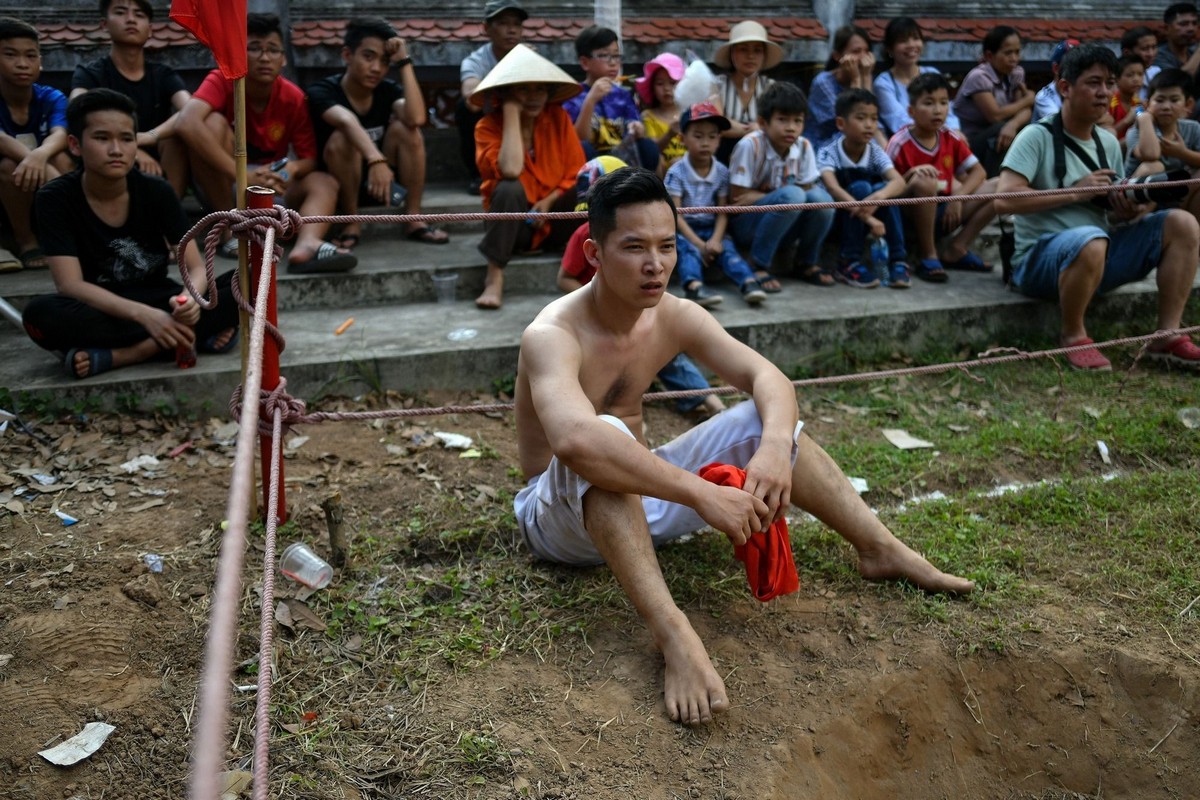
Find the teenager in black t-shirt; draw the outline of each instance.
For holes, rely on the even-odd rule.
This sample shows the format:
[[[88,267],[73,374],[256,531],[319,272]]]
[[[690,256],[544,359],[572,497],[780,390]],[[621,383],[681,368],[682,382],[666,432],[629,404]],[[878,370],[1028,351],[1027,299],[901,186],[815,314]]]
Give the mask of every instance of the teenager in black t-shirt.
[[[110,53],[94,61],[76,67],[71,84],[71,98],[91,89],[104,88],[115,90],[131,98],[137,107],[139,133],[136,165],[143,173],[165,176],[178,196],[182,197],[188,185],[188,158],[182,139],[175,136],[176,115],[190,96],[181,78],[175,70],[165,65],[144,60],[144,47],[149,38],[154,9],[147,0],[99,0],[102,25],[111,37]]]
[[[360,202],[390,204],[393,181],[407,189],[406,214],[420,214],[426,172],[424,139],[420,128],[426,119],[425,104],[405,42],[386,21],[379,18],[360,18],[349,21],[341,54],[347,68],[342,75],[328,77],[310,86],[307,91],[322,167],[338,179],[340,213],[356,215]],[[409,223],[408,238],[431,244],[445,244],[449,238],[447,233],[420,223]],[[355,222],[346,226],[336,243],[351,249],[359,240],[361,227]],[[397,65],[402,84],[386,78],[392,64]]]
[[[71,100],[67,113],[68,147],[83,167],[48,183],[36,194],[33,211],[34,226],[44,249],[58,294],[34,298],[24,311],[24,325],[31,338],[45,349],[65,353],[64,365],[70,375],[84,378],[171,352],[181,345],[191,345],[201,352],[227,352],[236,339],[237,310],[232,297],[229,272],[217,279],[218,308],[204,312],[190,295],[181,304],[182,285],[168,277],[169,249],[187,230],[187,220],[170,186],[164,180],[133,170],[137,147],[133,102],[122,94],[99,88]],[[192,241],[178,259],[201,294],[207,285],[202,257]]]

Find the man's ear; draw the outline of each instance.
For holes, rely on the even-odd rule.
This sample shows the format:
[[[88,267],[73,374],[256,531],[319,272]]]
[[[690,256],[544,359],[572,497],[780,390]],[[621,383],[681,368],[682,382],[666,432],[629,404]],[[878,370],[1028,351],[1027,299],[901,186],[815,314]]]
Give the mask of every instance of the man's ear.
[[[353,52],[349,48],[344,46],[341,52],[341,57],[344,64],[349,65],[350,62],[353,56]]]
[[[599,254],[599,247],[593,238],[586,238],[583,243],[583,253],[586,261],[593,267],[599,271],[601,264],[601,260]]]
[[[67,141],[69,153],[76,158],[81,158],[81,149],[79,140],[73,134],[68,134]]]
[[[840,116],[835,117],[835,122],[838,130],[844,132],[846,122],[844,118]]]
[[[1185,101],[1186,116],[1191,119],[1192,113],[1196,103],[1195,97],[1187,97]]]

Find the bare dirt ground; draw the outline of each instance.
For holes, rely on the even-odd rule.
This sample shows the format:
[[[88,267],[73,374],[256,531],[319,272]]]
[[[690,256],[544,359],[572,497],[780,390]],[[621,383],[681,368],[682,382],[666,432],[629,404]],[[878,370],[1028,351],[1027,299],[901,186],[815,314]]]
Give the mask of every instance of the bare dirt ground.
[[[726,680],[735,708],[708,728],[688,731],[665,720],[661,697],[661,660],[633,614],[612,596],[611,579],[597,569],[586,586],[609,593],[596,610],[563,615],[572,630],[485,648],[470,659],[430,653],[419,673],[396,668],[370,625],[313,631],[297,620],[279,629],[272,739],[272,795],[292,797],[669,798],[1194,798],[1200,796],[1200,719],[1195,715],[1200,672],[1158,629],[1128,629],[1105,622],[1106,608],[1057,600],[1028,609],[1030,634],[1004,654],[958,649],[935,621],[914,622],[897,587],[833,586],[802,573],[799,593],[767,605],[717,596],[688,598],[685,606]],[[0,795],[25,800],[60,798],[173,798],[185,796],[196,687],[233,452],[219,421],[103,418],[36,426],[41,442],[10,428],[0,441]],[[409,519],[438,519],[440,531],[464,526],[518,488],[511,417],[460,416],[417,425],[466,433],[486,445],[484,457],[470,460],[438,447],[411,450],[412,424],[328,424],[298,431],[310,439],[288,453],[287,472],[293,535],[328,553],[319,503],[335,488],[343,494],[352,540],[351,564],[330,588],[308,599],[320,626],[354,607],[339,587],[367,585],[382,563],[436,563]],[[99,719],[117,726],[98,753],[74,767],[53,767],[36,754]],[[255,537],[248,558],[238,658],[252,661],[257,650],[257,569],[261,569],[261,537]],[[229,769],[249,764],[253,694],[234,693]],[[532,582],[564,586],[567,571],[532,564],[510,529],[496,533],[518,572]],[[684,424],[667,411],[651,410],[650,429],[666,436]],[[119,465],[150,454],[160,461],[129,475]],[[145,553],[164,556],[162,573],[148,571]],[[80,520],[67,528],[51,511],[54,507]],[[433,579],[425,593],[450,592]],[[678,546],[685,561],[697,542]],[[243,669],[233,682],[255,682]],[[34,474],[57,478],[40,487]]]

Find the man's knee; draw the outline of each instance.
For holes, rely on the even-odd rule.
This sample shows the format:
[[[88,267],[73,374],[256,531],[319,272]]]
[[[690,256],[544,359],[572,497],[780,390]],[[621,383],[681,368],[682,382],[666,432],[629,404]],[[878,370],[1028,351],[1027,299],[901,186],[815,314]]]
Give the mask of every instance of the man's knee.
[[[1163,225],[1163,245],[1169,247],[1173,245],[1188,248],[1195,253],[1200,247],[1200,224],[1194,215],[1181,209],[1173,209],[1166,215]]]
[[[932,196],[936,193],[938,181],[934,178],[922,174],[912,177],[907,184],[907,192],[910,196],[917,197],[928,197]]]
[[[418,127],[409,125],[399,119],[391,119],[385,133],[385,142],[394,142],[405,148],[424,148],[424,139],[422,130]]]
[[[1105,238],[1094,238],[1085,244],[1076,256],[1063,270],[1077,270],[1091,272],[1103,272],[1108,250],[1109,240]]]
[[[856,180],[849,183],[846,187],[846,191],[851,195],[857,199],[862,199],[871,194],[874,189],[870,181],[864,180]]]
[[[527,211],[531,203],[521,182],[517,179],[501,179],[496,185],[492,193],[490,210],[496,212],[504,210],[513,211]]]
[[[361,155],[358,150],[341,130],[334,130],[329,137],[322,152],[323,159],[326,164],[331,166],[335,164],[341,166],[352,162],[361,160]]]

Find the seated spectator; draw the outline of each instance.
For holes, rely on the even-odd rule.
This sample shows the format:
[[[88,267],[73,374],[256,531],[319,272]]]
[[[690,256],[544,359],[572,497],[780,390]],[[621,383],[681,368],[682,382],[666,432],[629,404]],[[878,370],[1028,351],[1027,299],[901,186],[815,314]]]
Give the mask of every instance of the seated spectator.
[[[876,138],[878,127],[878,105],[872,93],[865,89],[848,89],[838,96],[836,108],[838,133],[818,154],[817,161],[823,183],[836,201],[881,200],[899,196],[907,190],[905,182]],[[885,274],[890,288],[902,289],[911,287],[901,215],[898,206],[861,206],[849,211],[838,211],[841,245],[835,276],[839,281],[856,288],[870,289],[881,285],[877,274]],[[863,248],[869,235],[876,239],[886,238],[888,262],[870,267],[862,263]]]
[[[459,134],[460,153],[469,176],[468,192],[473,195],[480,195],[481,179],[475,159],[476,150],[475,135],[476,125],[483,116],[493,110],[476,104],[480,98],[472,95],[478,84],[514,46],[522,41],[524,20],[528,19],[528,14],[518,0],[487,0],[484,9],[483,31],[489,42],[470,53],[462,62],[460,68],[460,95],[455,107],[455,119]]]
[[[729,40],[716,51],[713,61],[718,68],[731,71],[717,76],[719,108],[731,124],[730,129],[722,134],[721,146],[717,154],[718,161],[728,164],[734,148],[742,138],[758,129],[758,100],[776,81],[761,73],[777,66],[783,60],[783,49],[769,39],[766,30],[759,22],[747,20],[733,26],[729,35]]]
[[[567,294],[589,283],[595,275],[597,269],[585,256],[584,243],[590,236],[590,224],[585,221],[571,236],[565,249],[556,282],[559,289]],[[685,391],[709,388],[709,383],[686,354],[680,352],[657,373],[658,380],[667,391]],[[587,162],[580,171],[576,190],[581,202],[576,205],[575,211],[587,211],[587,193],[591,183],[604,175],[626,166],[623,161],[611,156],[601,156]],[[724,410],[724,404],[718,395],[710,395],[681,398],[674,401],[676,412],[700,421]]]
[[[807,104],[803,91],[792,83],[776,82],[758,101],[757,129],[741,139],[735,148],[730,162],[730,189],[732,205],[769,205],[831,202],[831,198],[821,184],[812,144],[803,137]],[[732,229],[737,245],[748,250],[755,278],[765,292],[774,293],[781,291],[781,284],[771,271],[781,252],[796,247],[792,265],[797,276],[808,283],[819,286],[833,285],[833,277],[820,263],[820,251],[834,218],[832,208],[739,214],[732,217]]]
[[[1000,160],[1019,131],[1031,119],[1034,94],[1025,86],[1025,70],[1020,66],[1021,42],[1018,32],[1010,26],[1001,25],[991,29],[983,41],[983,61],[967,74],[959,88],[952,106],[973,153],[980,159],[988,176],[993,178],[998,172]]]
[[[477,162],[483,181],[481,189],[485,210],[496,212],[534,212],[571,211],[575,203],[577,176],[586,159],[571,120],[560,104],[581,92],[578,84],[564,71],[523,44],[515,46],[474,90],[483,95],[496,109],[481,120],[476,132]],[[485,234],[478,248],[488,261],[484,290],[475,302],[479,308],[498,309],[502,305],[504,269],[516,251],[563,244],[578,225],[576,220],[539,221],[527,220],[485,221]]]
[[[1200,66],[1200,50],[1196,48],[1198,15],[1197,8],[1192,2],[1176,2],[1166,8],[1163,15],[1164,28],[1164,41],[1159,45],[1153,65],[1161,69],[1180,68],[1194,78]]]
[[[909,114],[910,103],[908,89],[911,81],[921,74],[934,73],[940,74],[936,67],[919,65],[925,42],[923,32],[918,23],[909,16],[891,19],[885,29],[883,44],[884,52],[887,57],[887,67],[874,79],[873,92],[879,102],[880,123],[885,134],[891,136],[913,122]],[[944,125],[953,130],[959,130],[960,123],[950,111],[945,118]]]
[[[1148,87],[1149,83],[1161,68],[1154,65],[1158,49],[1158,38],[1154,31],[1144,26],[1137,26],[1123,33],[1120,45],[1122,56],[1130,56],[1138,58],[1143,64],[1145,75],[1140,97],[1143,102],[1148,98]]]
[[[1200,122],[1188,118],[1195,104],[1195,85],[1187,73],[1179,69],[1163,69],[1152,82],[1150,100],[1146,113],[1141,114],[1127,136],[1128,156],[1125,163],[1126,174],[1134,177],[1181,170],[1192,176],[1200,169]],[[1182,206],[1200,220],[1200,194],[1195,187],[1190,187]]]
[[[720,303],[723,297],[703,284],[703,269],[706,264],[715,264],[739,289],[744,300],[753,307],[761,304],[768,296],[738,251],[732,236],[727,235],[728,214],[695,213],[679,215],[677,239],[677,268],[686,298],[708,308]],[[682,114],[680,125],[687,151],[683,159],[675,163],[667,173],[664,183],[677,208],[724,206],[729,202],[729,169],[715,159],[720,134],[729,124],[712,103],[696,103]]]
[[[1190,213],[1177,209],[1148,213],[1149,207],[1134,204],[1122,190],[1104,195],[1107,209],[1094,201],[1094,193],[1016,198],[1002,196],[1007,193],[1070,187],[1087,188],[1111,185],[1125,177],[1120,148],[1114,136],[1096,124],[1104,114],[1117,66],[1116,56],[1103,45],[1083,44],[1068,53],[1061,64],[1059,82],[1064,101],[1061,113],[1022,130],[1004,160],[995,206],[999,214],[1016,214],[1012,285],[1026,295],[1059,301],[1061,311],[1060,342],[1064,345],[1091,345],[1084,317],[1094,296],[1144,278],[1157,268],[1159,331],[1182,328],[1182,316],[1195,277],[1200,240],[1200,225]],[[1200,366],[1200,349],[1185,334],[1152,345],[1146,357],[1189,368]],[[1110,370],[1111,363],[1097,348],[1087,348],[1067,355],[1071,366],[1085,370]]]
[[[683,76],[685,69],[682,59],[673,54],[664,52],[645,64],[643,77],[637,79],[635,85],[643,109],[641,115],[646,134],[659,148],[661,155],[658,172],[662,173],[684,155],[685,150],[680,134],[679,123],[681,110],[676,103],[674,94],[675,86]]]
[[[1081,43],[1076,39],[1064,39],[1057,44],[1051,53],[1049,60],[1052,74],[1050,82],[1035,93],[1035,97],[1032,117],[1032,121],[1038,121],[1057,112],[1061,109],[1062,99],[1058,89],[1057,80],[1059,68],[1063,58],[1068,51]]]
[[[319,169],[331,173],[338,183],[340,213],[356,215],[360,204],[400,205],[394,201],[406,196],[405,214],[420,215],[426,172],[426,151],[421,128],[426,118],[424,99],[405,42],[384,19],[370,17],[352,19],[347,26],[341,58],[347,67],[342,75],[329,76],[308,87],[308,104],[316,136]],[[407,238],[429,244],[445,244],[450,240],[447,233],[420,222],[407,223]],[[351,251],[361,239],[361,224],[349,222],[333,243]],[[386,77],[395,65],[401,84]]]
[[[1113,131],[1121,144],[1124,152],[1126,147],[1125,139],[1128,131],[1134,124],[1144,108],[1142,90],[1145,85],[1145,69],[1143,61],[1138,56],[1124,55],[1118,61],[1118,69],[1119,73],[1116,87],[1109,105],[1109,113],[1113,121]]]
[[[603,154],[615,155],[628,163],[635,162],[653,171],[659,163],[660,151],[654,141],[648,138],[632,93],[617,83],[622,63],[618,36],[612,29],[594,25],[582,30],[575,39],[575,50],[586,77],[582,85],[583,92],[565,102],[563,107],[573,121],[576,132],[588,159]]]
[[[71,100],[67,113],[68,145],[82,167],[47,183],[36,195],[33,221],[49,261],[57,294],[33,298],[23,313],[24,326],[35,344],[60,354],[67,373],[76,378],[92,377],[108,370],[172,354],[180,347],[193,347],[201,353],[222,353],[234,348],[239,314],[232,295],[231,272],[216,279],[218,307],[206,312],[167,275],[171,249],[190,228],[179,201],[167,182],[134,169],[137,150],[135,103],[124,95],[108,89],[94,89]],[[207,288],[204,263],[194,240],[179,254],[178,262],[200,294]]]
[[[994,215],[990,198],[983,196],[995,192],[995,179],[987,181],[983,169],[960,133],[947,127],[950,85],[941,73],[922,73],[908,85],[909,113],[913,121],[890,139],[887,152],[897,170],[906,180],[909,195],[959,198],[943,204],[905,206],[903,211],[916,233],[918,258],[916,276],[926,281],[939,283],[947,281],[946,268],[987,273],[993,269],[968,248]],[[953,233],[957,228],[957,233],[947,245],[942,259],[937,256],[937,232]]]
[[[154,12],[149,0],[100,0],[99,7],[103,28],[108,32],[111,42],[109,54],[76,67],[71,82],[71,99],[93,88],[108,88],[129,96],[137,106],[139,133],[137,168],[144,173],[165,177],[180,198],[189,188],[188,157],[181,138],[176,135],[177,113],[191,97],[177,71],[167,65],[145,59],[144,47],[149,38]]]
[[[31,226],[30,210],[35,192],[48,181],[74,168],[64,151],[67,144],[66,115],[67,98],[55,88],[35,83],[41,72],[41,58],[37,30],[21,20],[0,17],[0,201],[11,225],[20,264],[16,268],[45,269],[48,263]],[[14,271],[11,259],[4,271]]]
[[[805,129],[805,135],[813,145],[817,153],[836,136],[838,131],[836,108],[836,100],[843,91],[856,88],[871,92],[875,62],[870,38],[866,30],[856,25],[847,25],[837,30],[834,36],[831,54],[825,66],[825,71],[816,76],[811,85],[808,99],[809,121]],[[877,141],[882,148],[887,141],[882,131],[877,131]]]
[[[338,183],[332,175],[316,170],[316,141],[304,91],[280,74],[286,63],[282,31],[278,17],[270,14],[247,14],[249,71],[245,81],[248,184],[265,187],[284,197],[284,202],[304,216],[333,215],[338,200]],[[234,187],[236,167],[233,155],[234,83],[213,69],[181,112],[177,128],[186,141],[193,162],[192,171],[205,202],[215,210],[229,210],[235,206]],[[296,273],[347,271],[358,264],[353,254],[323,239],[329,223],[309,224],[302,226],[288,259],[288,271]],[[221,253],[236,258],[236,242],[230,238]],[[289,161],[289,150],[294,150],[295,160]]]

